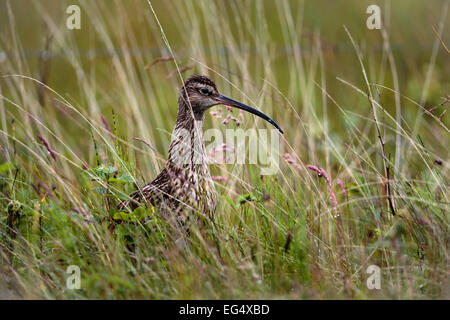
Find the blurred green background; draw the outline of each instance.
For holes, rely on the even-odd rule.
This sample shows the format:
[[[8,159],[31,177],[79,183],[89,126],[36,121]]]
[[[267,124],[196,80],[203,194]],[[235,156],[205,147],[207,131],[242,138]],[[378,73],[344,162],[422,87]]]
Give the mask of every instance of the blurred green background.
[[[166,0],[149,2],[142,0],[34,0],[0,0],[0,144],[13,161],[4,167],[3,208],[13,199],[23,205],[28,221],[19,227],[30,231],[30,248],[35,242],[40,250],[16,246],[12,265],[16,269],[26,297],[157,298],[234,297],[343,297],[367,297],[373,294],[365,289],[365,265],[375,259],[391,276],[391,291],[382,291],[382,297],[440,297],[448,295],[448,282],[444,283],[448,262],[448,188],[448,116],[444,97],[450,94],[450,57],[432,27],[450,47],[448,0],[336,1],[258,1]],[[149,273],[129,273],[135,260],[122,252],[121,234],[110,234],[104,224],[87,222],[83,214],[94,214],[99,219],[109,218],[112,198],[96,192],[97,183],[85,178],[86,169],[104,166],[130,170],[140,186],[157,175],[163,164],[177,112],[177,89],[182,85],[173,60],[151,63],[173,53],[185,79],[195,71],[210,75],[223,93],[265,111],[286,131],[281,140],[279,175],[263,179],[247,165],[232,178],[226,166],[211,165],[212,175],[226,175],[232,179],[216,186],[222,198],[216,217],[223,227],[225,262],[211,263],[212,250],[198,241],[187,254],[157,238],[165,232],[144,239],[139,228],[130,233],[138,243],[139,263]],[[386,175],[374,122],[374,112],[366,96],[367,87],[357,53],[361,56],[373,94],[388,157],[398,216],[394,217],[386,205]],[[339,194],[344,229],[333,214],[325,182],[306,169],[307,164],[317,165],[345,183],[350,195]],[[88,291],[80,294],[60,291],[65,266],[61,261],[72,263],[73,258],[86,265]],[[369,30],[366,26],[368,5],[379,4],[384,30]],[[240,195],[260,191],[271,200],[237,208],[232,204]],[[81,30],[66,29],[67,6],[78,3],[81,8]],[[265,123],[246,114],[243,127],[265,128]],[[282,161],[281,153],[297,153],[298,169]],[[57,161],[52,160],[38,135],[43,136],[57,154]],[[227,127],[208,114],[205,127]],[[156,148],[156,154],[132,138],[142,138]],[[347,272],[348,280],[336,283],[335,271]],[[44,218],[44,235],[34,232],[40,217]],[[56,91],[44,90],[37,82],[25,77],[33,77]],[[260,288],[252,268],[265,277]],[[135,189],[134,183],[126,183],[123,188],[127,193]],[[40,193],[41,184],[52,187],[51,192]],[[41,272],[41,258],[47,263],[48,273]],[[283,250],[292,235],[293,250]],[[423,111],[438,105],[432,117]],[[245,277],[240,266],[250,264]],[[397,98],[389,88],[400,91]],[[355,42],[355,49],[344,25]]]
[[[366,28],[366,8],[373,3],[381,7],[383,23],[388,25],[402,92],[412,98],[420,100],[425,79],[427,67],[432,57],[433,45],[436,39],[432,26],[438,27],[446,0],[434,0],[358,1],[340,0],[334,1],[321,0],[317,1],[288,1],[296,31],[301,32],[303,54],[307,57],[313,49],[313,33],[319,33],[323,48],[330,93],[334,96],[339,94],[339,88],[334,87],[336,75],[355,83],[361,81],[361,73],[356,71],[359,67],[356,62],[354,51],[342,25],[347,26],[352,35],[362,47],[368,59],[375,57],[381,62],[383,42],[380,32]],[[221,20],[227,20],[230,24],[234,39],[238,39],[237,49],[248,52],[255,66],[269,62],[259,60],[260,54],[257,50],[261,42],[273,53],[270,63],[277,75],[279,89],[283,91],[287,87],[289,68],[287,61],[293,55],[292,48],[286,47],[282,29],[285,21],[281,22],[276,1],[212,1],[222,10],[210,14],[217,23],[205,25],[204,21],[198,21],[201,32],[198,36],[203,47],[198,52],[206,53],[205,62],[222,72],[234,72],[233,66],[222,66],[214,57],[233,54],[228,48],[226,43],[213,43],[214,36],[221,31]],[[23,49],[32,74],[38,75],[37,61],[40,53],[44,48],[49,29],[39,8],[45,11],[58,28],[64,29],[67,16],[65,11],[69,4],[81,4],[81,30],[66,30],[76,42],[77,55],[83,62],[98,70],[98,74],[109,80],[110,57],[107,49],[95,31],[98,21],[91,20],[92,12],[86,12],[83,1],[42,0],[38,1],[14,0],[9,3],[14,16],[14,28]],[[147,62],[169,53],[161,43],[161,38],[147,0],[97,0],[92,2],[108,23],[107,28],[113,45],[118,48],[127,49],[129,54],[143,56]],[[189,11],[177,12],[176,7],[188,2],[195,10],[209,5],[210,1],[151,1],[177,58],[183,63],[190,64],[190,58],[199,58],[192,49],[191,34],[182,27],[182,21],[192,19]],[[67,62],[68,57],[58,48],[53,48],[50,79],[49,84],[59,92],[68,92],[79,100],[75,72]],[[450,87],[450,60],[444,49],[440,46],[431,87],[425,102],[431,105],[438,103],[441,94]],[[0,0],[0,19],[1,51],[13,56],[7,1]],[[118,34],[125,30],[116,30],[123,25],[134,40],[133,46],[122,42]],[[264,28],[268,32],[267,37],[259,39],[254,38],[254,28]],[[171,61],[165,70],[157,68],[148,70],[148,77],[157,72],[169,72],[175,68]],[[442,38],[448,47],[450,34],[445,31]],[[449,28],[449,15],[444,19],[445,29]],[[261,10],[265,20],[261,20],[257,10]],[[374,64],[372,72],[380,72]]]
[[[250,100],[244,100],[263,109],[284,127],[297,126],[292,121],[298,113],[312,134],[320,138],[323,128],[313,120],[323,118],[335,138],[345,141],[347,137],[338,109],[333,102],[324,100],[322,89],[342,107],[356,115],[348,115],[357,126],[366,127],[366,118],[372,118],[372,111],[365,97],[343,83],[340,78],[366,91],[366,86],[355,49],[345,30],[345,25],[359,49],[370,83],[397,89],[403,97],[398,116],[393,92],[372,86],[373,94],[386,111],[394,117],[414,136],[420,135],[427,148],[445,158],[447,153],[442,147],[449,140],[433,129],[439,127],[433,118],[425,114],[423,108],[429,109],[442,103],[450,88],[450,57],[432,29],[441,34],[443,43],[450,44],[448,5],[447,0],[345,1],[202,1],[151,1],[152,5],[166,36],[185,78],[195,72],[208,73],[217,83],[222,92],[241,100],[244,92]],[[118,130],[126,140],[136,137],[145,137],[164,155],[170,141],[170,133],[176,116],[177,91],[181,84],[174,61],[165,61],[149,66],[155,59],[171,55],[149,3],[143,0],[71,1],[49,0],[34,1],[20,0],[10,1],[0,0],[0,51],[4,53],[0,68],[1,74],[21,74],[39,79],[71,101],[79,110],[98,121],[102,115],[111,121],[112,109],[119,115]],[[367,7],[373,4],[379,5],[386,38],[380,30],[370,30],[366,27]],[[79,4],[81,8],[81,30],[68,30],[66,8],[72,4]],[[80,133],[76,126],[65,126],[65,130],[74,135],[84,135],[79,140],[81,153],[90,147],[90,132]],[[65,111],[47,115],[63,123],[67,122]],[[7,84],[1,90],[5,96],[15,100]],[[287,130],[287,137],[298,139],[297,131]],[[397,127],[396,123],[385,118],[385,126]],[[437,117],[446,109],[444,104],[435,111]],[[388,149],[393,147],[393,137],[387,137]],[[215,122],[207,117],[207,128]],[[218,73],[232,82],[235,87],[220,77]],[[443,124],[448,124],[448,117],[442,117]]]
[[[446,0],[347,1],[205,1],[195,1],[151,1],[152,4],[180,66],[192,67],[186,74],[205,71],[198,61],[228,77],[250,82],[257,91],[262,87],[268,68],[279,93],[285,94],[299,112],[305,109],[302,88],[314,86],[311,81],[326,82],[326,91],[341,104],[357,111],[358,105],[365,102],[363,97],[351,94],[336,76],[364,88],[363,76],[352,44],[344,29],[345,25],[361,49],[370,81],[393,88],[392,74],[384,66],[389,64],[380,30],[370,30],[366,27],[367,7],[372,4],[380,5],[383,23],[387,28],[398,75],[400,93],[429,108],[439,104],[450,87],[450,59],[444,48],[438,42],[432,28],[447,30],[449,25],[449,15],[445,13]],[[173,61],[160,63],[146,69],[146,65],[157,58],[171,54],[162,40],[160,30],[146,0],[105,1],[17,0],[12,1],[0,0],[0,49],[9,58],[0,63],[0,71],[4,74],[19,73],[38,78],[42,77],[43,69],[48,69],[47,84],[58,92],[70,97],[85,110],[90,102],[81,87],[77,74],[80,68],[91,75],[95,75],[95,86],[104,90],[96,95],[96,106],[107,116],[112,108],[127,110],[128,106],[121,104],[119,97],[124,86],[115,80],[116,71],[111,57],[116,57],[138,75],[137,80],[147,77],[154,79],[155,87],[147,95],[163,95],[164,112],[169,123],[155,122],[151,119],[152,105],[140,106],[149,109],[148,123],[169,131],[176,115],[176,91],[182,81],[176,76],[166,78],[176,70]],[[79,4],[81,8],[81,30],[68,30],[65,25],[68,15],[65,9],[71,4]],[[416,106],[404,101],[402,115],[411,128],[423,112]],[[57,29],[70,45],[53,40],[49,45],[52,60],[45,64],[40,60],[46,47],[46,40]],[[292,63],[300,56],[302,68],[309,78],[296,84]],[[386,110],[395,114],[394,97],[391,93],[380,96]],[[317,65],[317,45],[321,48],[323,68],[322,75],[314,71]],[[215,77],[223,91],[230,94],[231,87]],[[330,127],[339,134],[340,121],[330,121]],[[443,31],[442,40],[450,44],[450,33]],[[157,147],[167,146],[168,138],[161,142],[155,137]],[[320,102],[320,92],[316,93],[307,99]],[[243,59],[250,73],[242,72],[240,63]],[[426,136],[430,129],[424,126],[421,133]],[[322,108],[313,103],[320,117]],[[80,63],[77,68],[70,63],[73,59]],[[327,112],[334,115],[336,108],[331,107]],[[19,67],[19,60],[26,63],[27,67]],[[16,45],[24,49],[18,53]],[[272,110],[276,119],[277,110]],[[147,89],[135,87],[137,91]],[[7,97],[7,89],[2,90]]]

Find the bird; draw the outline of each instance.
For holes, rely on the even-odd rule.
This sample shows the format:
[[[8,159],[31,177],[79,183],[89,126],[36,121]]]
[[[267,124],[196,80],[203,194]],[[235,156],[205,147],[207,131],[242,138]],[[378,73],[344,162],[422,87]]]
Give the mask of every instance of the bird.
[[[168,158],[162,170],[151,182],[129,195],[128,199],[120,202],[117,206],[117,210],[131,212],[144,203],[149,203],[166,215],[176,216],[181,224],[186,224],[189,218],[189,212],[196,212],[205,217],[213,217],[217,203],[217,194],[214,183],[209,170],[205,145],[203,139],[203,125],[205,113],[209,108],[219,104],[240,109],[246,111],[262,118],[270,123],[282,133],[284,132],[275,121],[261,111],[219,93],[216,85],[211,79],[204,75],[194,74],[185,81],[180,90],[178,101],[178,113],[168,152]]]

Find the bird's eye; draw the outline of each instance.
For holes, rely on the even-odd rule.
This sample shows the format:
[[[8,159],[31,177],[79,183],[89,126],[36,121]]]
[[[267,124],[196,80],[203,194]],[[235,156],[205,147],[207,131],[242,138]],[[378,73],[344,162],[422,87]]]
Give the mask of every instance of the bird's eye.
[[[207,88],[203,88],[199,91],[201,91],[201,93],[207,95],[205,94],[209,94],[209,90]]]

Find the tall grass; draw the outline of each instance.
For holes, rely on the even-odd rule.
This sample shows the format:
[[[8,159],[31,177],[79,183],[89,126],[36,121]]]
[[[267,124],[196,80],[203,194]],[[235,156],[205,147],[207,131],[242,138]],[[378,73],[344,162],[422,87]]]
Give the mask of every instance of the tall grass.
[[[385,30],[368,32],[365,28],[365,3],[354,1],[349,12],[335,7],[342,15],[338,31],[315,27],[310,21],[311,4],[293,1],[264,2],[206,1],[78,1],[82,8],[82,30],[73,31],[65,29],[65,2],[33,1],[33,17],[44,26],[35,32],[44,51],[34,60],[20,27],[25,23],[18,10],[25,3],[4,1],[0,48],[8,53],[0,68],[0,274],[0,297],[64,299],[71,298],[213,298],[363,299],[367,298],[408,299],[448,298],[449,232],[448,207],[448,122],[444,114],[445,103],[431,112],[426,110],[443,102],[440,98],[448,94],[450,65],[438,38],[431,32],[423,37],[432,49],[400,51],[391,43],[391,36],[399,40],[402,17],[390,21],[389,12],[399,12],[399,3],[385,2]],[[172,229],[149,208],[147,222],[115,223],[118,218],[113,205],[127,194],[155,176],[163,166],[176,114],[177,93],[182,79],[194,71],[212,76],[223,93],[255,106],[272,116],[286,132],[281,138],[280,167],[277,176],[261,176],[258,165],[210,165],[213,175],[226,177],[228,181],[215,183],[221,199],[213,222],[194,230],[183,246],[177,242]],[[434,1],[431,21],[443,40],[449,37],[444,33],[449,1]],[[366,285],[368,265],[378,265],[382,270],[381,290],[369,290]],[[66,284],[68,265],[81,267],[81,290],[68,290]],[[206,127],[227,128],[235,125],[207,115]],[[245,114],[243,128],[267,126]],[[430,6],[416,1],[409,5],[412,16]],[[328,5],[317,1],[318,12],[324,12]],[[352,18],[352,11],[361,12],[361,21]],[[174,54],[175,61],[168,59],[153,60]],[[413,29],[404,39],[415,39]],[[250,201],[239,201],[248,193]],[[340,38],[332,40],[337,31]]]

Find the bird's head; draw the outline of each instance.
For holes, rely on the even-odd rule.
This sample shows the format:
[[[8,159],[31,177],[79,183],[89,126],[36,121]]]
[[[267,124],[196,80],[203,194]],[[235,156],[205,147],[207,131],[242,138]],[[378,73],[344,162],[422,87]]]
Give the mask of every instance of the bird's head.
[[[243,110],[258,116],[269,122],[274,126],[283,134],[283,130],[272,119],[263,113],[256,109],[233,99],[227,97],[219,93],[215,83],[207,77],[203,75],[194,75],[186,80],[180,92],[180,98],[190,106],[194,115],[203,115],[204,112],[211,107],[220,104],[230,106]]]

